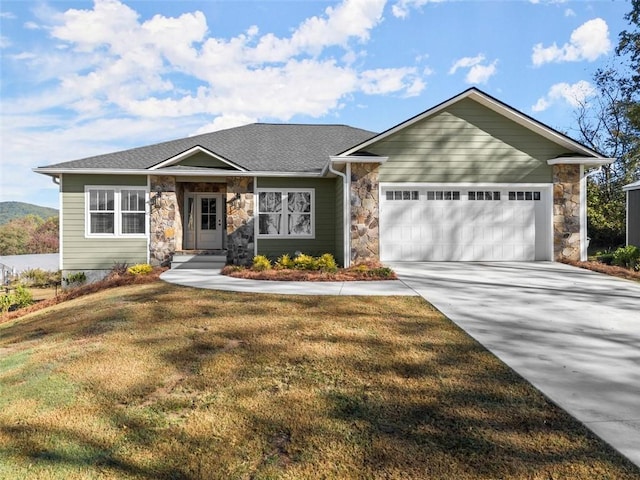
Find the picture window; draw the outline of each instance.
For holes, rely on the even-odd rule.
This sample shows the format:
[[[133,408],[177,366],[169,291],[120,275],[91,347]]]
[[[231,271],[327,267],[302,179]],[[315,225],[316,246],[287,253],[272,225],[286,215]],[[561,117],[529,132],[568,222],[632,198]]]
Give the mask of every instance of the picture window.
[[[314,190],[263,190],[258,192],[258,234],[262,236],[282,237],[312,237],[314,233],[313,217],[314,205]]]

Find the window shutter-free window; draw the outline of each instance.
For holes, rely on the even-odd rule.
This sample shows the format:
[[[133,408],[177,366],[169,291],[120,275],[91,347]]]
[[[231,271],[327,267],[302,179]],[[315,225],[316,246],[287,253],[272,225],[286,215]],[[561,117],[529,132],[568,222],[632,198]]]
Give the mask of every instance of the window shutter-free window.
[[[146,230],[145,225],[146,218],[145,213],[145,190],[122,190],[120,193],[121,200],[122,222],[122,234],[144,234]]]
[[[147,193],[145,189],[99,186],[101,187],[86,187],[86,231],[88,236],[107,236],[120,237],[136,235],[137,236],[145,235],[147,230],[147,207],[146,203]]]
[[[258,234],[262,236],[284,237],[312,237],[314,233],[313,222],[313,205],[314,199],[313,190],[291,189],[266,189],[258,192]]]
[[[111,234],[115,233],[115,214],[114,191],[105,189],[97,189],[89,191],[89,201],[90,233],[95,234]]]

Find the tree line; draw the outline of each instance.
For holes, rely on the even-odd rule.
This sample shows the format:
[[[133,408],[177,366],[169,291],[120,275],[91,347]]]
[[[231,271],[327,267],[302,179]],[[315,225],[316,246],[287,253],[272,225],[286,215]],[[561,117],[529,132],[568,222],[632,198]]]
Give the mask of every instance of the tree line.
[[[588,209],[587,214],[589,236],[596,247],[613,248],[624,244],[626,232],[626,196],[621,187],[640,179],[640,0],[631,0],[632,10],[624,17],[630,28],[620,33],[614,57],[609,65],[596,71],[593,78],[598,95],[582,102],[576,112],[579,140],[586,145],[606,156],[617,159],[611,164],[605,166],[588,177],[587,192]]]
[[[34,254],[57,253],[59,250],[59,217],[51,217],[45,220],[38,216],[34,215],[28,215],[26,216],[14,219],[4,225],[0,225],[0,256],[13,255]]]

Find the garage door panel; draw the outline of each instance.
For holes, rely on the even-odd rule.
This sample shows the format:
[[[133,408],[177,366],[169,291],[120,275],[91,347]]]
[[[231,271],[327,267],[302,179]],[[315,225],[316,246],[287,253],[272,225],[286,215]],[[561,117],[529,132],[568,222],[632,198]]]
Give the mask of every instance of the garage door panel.
[[[542,201],[524,200],[509,200],[509,190],[501,189],[499,201],[492,195],[491,200],[469,199],[466,191],[458,189],[457,200],[438,200],[435,194],[427,195],[429,188],[422,188],[418,199],[406,200],[387,200],[384,190],[381,200],[381,251],[383,260],[442,261],[465,261],[534,260],[536,256],[536,220],[539,224],[545,212],[541,207]],[[538,240],[547,238],[538,234]]]

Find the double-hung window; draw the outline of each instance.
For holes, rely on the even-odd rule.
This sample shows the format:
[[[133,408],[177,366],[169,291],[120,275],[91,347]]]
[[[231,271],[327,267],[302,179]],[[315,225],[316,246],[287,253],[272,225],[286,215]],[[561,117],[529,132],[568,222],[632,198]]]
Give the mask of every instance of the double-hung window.
[[[86,228],[87,236],[144,236],[146,232],[146,198],[147,194],[145,189],[138,189],[131,187],[106,187],[86,187],[86,207],[87,217]]]
[[[258,235],[268,237],[299,237],[312,238],[314,234],[314,189],[260,189],[258,193]]]

